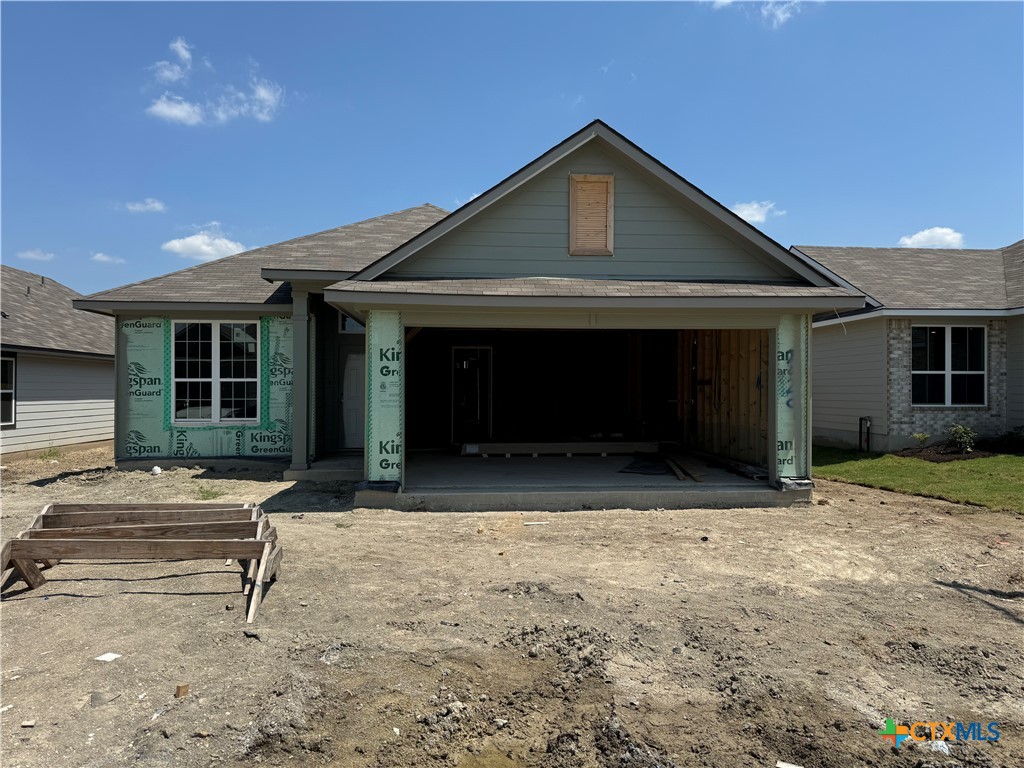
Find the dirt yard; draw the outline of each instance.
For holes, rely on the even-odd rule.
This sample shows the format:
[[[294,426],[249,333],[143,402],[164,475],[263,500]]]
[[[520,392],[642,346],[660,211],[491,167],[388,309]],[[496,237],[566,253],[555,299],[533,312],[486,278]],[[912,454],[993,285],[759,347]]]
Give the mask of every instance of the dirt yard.
[[[286,552],[279,581],[269,590],[257,624],[245,625],[238,567],[217,562],[61,563],[39,590],[7,589],[2,608],[2,763],[7,767],[274,765],[649,768],[672,766],[915,766],[1024,766],[1024,517],[822,481],[814,506],[780,510],[431,514],[354,509],[346,487],[295,486],[270,473],[171,469],[158,476],[113,471],[109,453],[94,451],[8,464],[3,479],[3,537],[14,535],[47,502],[223,500],[261,502],[272,515]],[[888,716],[902,722],[998,721],[999,741],[948,743],[948,754],[909,740],[896,751],[876,733]],[[93,660],[107,651],[122,655],[110,663]],[[191,692],[176,700],[175,686],[186,682]]]

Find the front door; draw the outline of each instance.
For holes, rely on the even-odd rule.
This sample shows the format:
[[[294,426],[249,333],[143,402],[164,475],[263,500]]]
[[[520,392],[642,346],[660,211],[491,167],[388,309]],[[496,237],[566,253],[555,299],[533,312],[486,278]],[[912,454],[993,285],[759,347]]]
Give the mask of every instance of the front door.
[[[463,347],[452,347],[452,443],[458,444],[491,440],[492,432],[492,347]]]

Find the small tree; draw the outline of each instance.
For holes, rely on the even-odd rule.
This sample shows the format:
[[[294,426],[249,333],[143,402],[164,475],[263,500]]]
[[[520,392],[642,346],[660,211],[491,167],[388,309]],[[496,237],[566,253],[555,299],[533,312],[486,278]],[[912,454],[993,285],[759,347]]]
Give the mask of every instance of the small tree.
[[[912,436],[918,443],[920,449],[924,449],[926,446],[928,440],[930,439],[931,435],[927,433],[920,432],[912,434]]]
[[[963,453],[967,453],[973,450],[978,434],[967,426],[960,424],[954,424],[949,428],[950,441]]]

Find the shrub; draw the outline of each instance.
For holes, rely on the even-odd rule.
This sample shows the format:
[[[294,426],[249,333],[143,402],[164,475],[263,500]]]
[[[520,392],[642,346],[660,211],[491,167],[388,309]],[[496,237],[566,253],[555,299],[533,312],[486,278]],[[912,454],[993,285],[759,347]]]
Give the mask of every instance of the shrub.
[[[930,439],[931,435],[927,433],[918,432],[920,433],[914,433],[912,436],[918,443],[920,449],[925,448],[928,440]]]
[[[978,434],[967,426],[960,424],[954,424],[949,428],[950,441],[963,453],[967,453],[973,450]]]

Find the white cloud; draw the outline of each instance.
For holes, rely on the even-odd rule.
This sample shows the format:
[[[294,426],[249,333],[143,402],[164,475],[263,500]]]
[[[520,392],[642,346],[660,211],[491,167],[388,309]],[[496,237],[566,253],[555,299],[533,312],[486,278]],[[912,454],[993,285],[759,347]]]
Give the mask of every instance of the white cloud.
[[[147,198],[142,201],[124,203],[125,210],[132,213],[148,213],[152,212],[161,213],[166,212],[167,206],[163,202],[158,199],[152,198]]]
[[[777,29],[787,22],[793,15],[799,11],[801,3],[800,0],[768,0],[761,5],[761,12],[762,16],[765,20],[773,29]]]
[[[760,14],[764,22],[774,29],[778,29],[798,12],[803,0],[764,0],[760,4]],[[712,6],[716,11],[728,7],[744,5],[748,8],[753,4],[749,2],[740,3],[736,0],[712,0]]]
[[[168,83],[176,82],[185,79],[191,70],[192,62],[191,48],[183,37],[178,37],[169,44],[170,50],[174,53],[178,60],[177,62],[162,60],[157,62],[151,67],[154,71],[156,79],[161,82]]]
[[[183,37],[179,36],[169,44],[170,50],[175,53],[178,58],[184,66],[191,67],[192,61],[191,48]]]
[[[29,249],[31,250],[22,251],[17,254],[18,258],[26,260],[39,261],[50,261],[54,259],[54,253],[46,252],[40,249]]]
[[[159,60],[150,67],[157,83],[175,86],[176,91],[166,91],[145,110],[149,115],[168,121],[190,126],[205,124],[223,124],[235,119],[246,117],[262,122],[270,122],[284,103],[285,89],[276,82],[256,76],[259,66],[252,58],[247,64],[251,76],[247,87],[238,87],[230,83],[214,83],[200,95],[185,95],[193,68],[193,47],[181,36],[171,41],[169,47],[175,57],[170,60]],[[208,58],[202,55],[196,72],[209,77],[215,76],[216,71]]]
[[[735,213],[749,223],[764,223],[770,214],[775,217],[785,215],[786,211],[777,209],[775,201],[752,201],[743,203],[737,203],[730,209]]]
[[[948,248],[957,249],[963,247],[963,234],[948,227],[932,227],[920,231],[912,235],[904,236],[899,239],[899,246],[913,248]]]
[[[270,122],[283,101],[284,89],[275,82],[254,77],[251,81],[247,92],[243,92],[229,85],[216,104],[209,110],[215,122],[224,123],[239,117],[251,117],[262,122]]]
[[[109,264],[124,264],[125,260],[118,257],[109,255],[98,251],[91,256],[91,260],[98,263]]]
[[[221,232],[219,222],[214,221],[202,226],[197,233],[190,236],[171,240],[162,244],[161,248],[166,251],[178,254],[180,256],[200,261],[208,261],[232,255],[246,250],[244,245],[227,237]]]
[[[165,92],[160,98],[154,101],[146,111],[149,115],[169,121],[191,126],[198,125],[204,121],[204,111],[201,105],[189,102],[179,96]]]
[[[600,67],[599,66],[599,70],[602,74],[606,75],[612,66],[613,66],[615,62],[614,58],[605,64]]]

